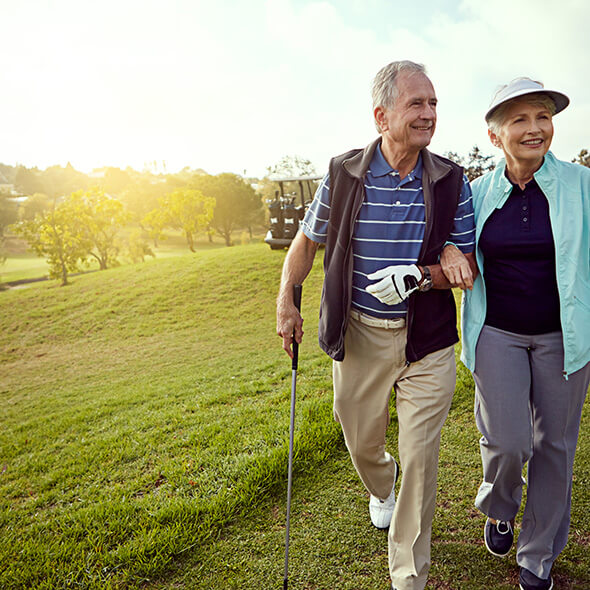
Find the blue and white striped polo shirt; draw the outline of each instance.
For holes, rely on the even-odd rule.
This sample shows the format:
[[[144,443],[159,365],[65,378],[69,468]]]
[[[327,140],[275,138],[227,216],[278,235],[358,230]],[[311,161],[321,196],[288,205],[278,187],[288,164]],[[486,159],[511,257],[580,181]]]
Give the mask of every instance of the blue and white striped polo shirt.
[[[425,209],[422,185],[422,160],[420,156],[414,169],[404,178],[400,180],[399,173],[388,164],[378,145],[364,179],[365,198],[354,228],[352,241],[353,251],[353,274],[352,307],[358,311],[374,317],[391,319],[406,316],[407,300],[395,306],[385,305],[364,290],[371,281],[366,276],[389,265],[416,264],[424,237],[425,223]],[[321,243],[326,242],[329,212],[329,175],[325,175],[303,220],[302,231],[310,240]],[[454,226],[449,238],[464,254],[474,251],[475,238],[474,219],[471,192],[466,177],[455,216]]]

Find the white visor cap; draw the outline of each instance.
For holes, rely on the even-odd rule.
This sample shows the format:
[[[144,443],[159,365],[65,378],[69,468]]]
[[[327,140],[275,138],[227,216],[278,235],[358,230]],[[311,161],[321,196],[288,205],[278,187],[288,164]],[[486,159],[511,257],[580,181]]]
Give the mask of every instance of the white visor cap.
[[[545,89],[542,83],[533,80],[529,78],[517,78],[499,90],[497,92],[493,98],[489,108],[485,115],[486,122],[488,122],[492,114],[501,104],[518,97],[531,94],[542,93],[546,94],[554,101],[556,109],[555,114],[559,113],[569,105],[570,99],[564,94],[557,91]]]

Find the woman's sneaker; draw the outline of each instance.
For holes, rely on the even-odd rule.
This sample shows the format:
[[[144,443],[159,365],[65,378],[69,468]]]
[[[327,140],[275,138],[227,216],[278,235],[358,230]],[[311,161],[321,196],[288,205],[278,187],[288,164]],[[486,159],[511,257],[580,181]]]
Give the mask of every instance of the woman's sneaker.
[[[546,580],[539,578],[534,574],[528,570],[520,566],[519,577],[519,585],[521,590],[552,590],[553,586],[553,581],[551,576]]]
[[[509,552],[512,546],[514,538],[513,525],[510,521],[498,521],[493,523],[489,517],[486,521],[484,531],[484,539],[487,550],[492,554],[499,557],[505,557]]]

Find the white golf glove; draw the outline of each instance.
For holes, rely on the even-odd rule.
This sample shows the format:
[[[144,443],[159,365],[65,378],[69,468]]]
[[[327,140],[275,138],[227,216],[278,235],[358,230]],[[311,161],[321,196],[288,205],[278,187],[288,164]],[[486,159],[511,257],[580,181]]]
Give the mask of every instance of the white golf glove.
[[[389,305],[395,305],[403,301],[413,292],[419,289],[417,282],[421,280],[422,274],[419,268],[415,265],[396,265],[386,267],[368,275],[367,278],[371,280],[382,279],[377,282],[367,286],[365,290],[383,303]]]

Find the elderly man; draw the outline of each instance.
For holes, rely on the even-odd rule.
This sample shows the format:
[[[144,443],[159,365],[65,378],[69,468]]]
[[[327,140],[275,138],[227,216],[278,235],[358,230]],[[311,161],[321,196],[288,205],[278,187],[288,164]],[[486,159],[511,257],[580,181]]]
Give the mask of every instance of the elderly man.
[[[369,511],[373,526],[389,530],[389,567],[393,590],[423,590],[430,565],[430,541],[435,502],[440,432],[449,409],[455,386],[456,311],[451,286],[471,288],[475,271],[473,214],[470,189],[460,167],[426,149],[435,131],[437,97],[422,65],[404,61],[390,63],[379,71],[373,83],[374,120],[381,136],[363,150],[352,150],[331,160],[328,173],[319,188],[285,260],[277,306],[277,332],[283,339],[283,347],[291,357],[292,334],[301,343],[303,320],[293,303],[292,286],[303,281],[309,272],[319,243],[325,243],[324,267],[325,277],[320,316],[319,337],[321,348],[333,359],[334,413],[342,427],[346,444],[359,475],[370,494]],[[396,461],[385,449],[391,391],[395,392],[399,431],[399,458],[403,475],[396,505],[395,484],[400,470]],[[446,280],[438,261],[444,246],[449,264]]]

